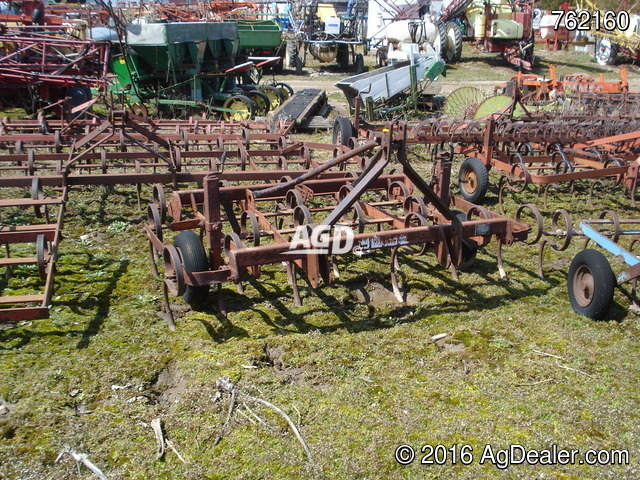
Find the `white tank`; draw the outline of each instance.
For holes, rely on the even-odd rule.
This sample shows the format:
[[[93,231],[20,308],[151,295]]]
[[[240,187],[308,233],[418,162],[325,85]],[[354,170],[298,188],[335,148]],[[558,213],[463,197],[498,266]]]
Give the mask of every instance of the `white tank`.
[[[569,41],[575,38],[575,31],[571,31],[567,30],[563,18],[560,22],[557,32],[554,28],[559,15],[545,14],[540,20],[540,35],[543,40],[556,40],[556,34],[559,41]]]

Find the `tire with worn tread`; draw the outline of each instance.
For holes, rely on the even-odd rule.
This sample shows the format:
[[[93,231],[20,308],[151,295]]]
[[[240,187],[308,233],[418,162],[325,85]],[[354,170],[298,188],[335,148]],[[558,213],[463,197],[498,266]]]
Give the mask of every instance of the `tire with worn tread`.
[[[355,135],[355,130],[350,120],[342,117],[337,117],[334,123],[333,136],[332,144],[348,145],[348,140]]]
[[[481,202],[485,197],[489,187],[489,181],[488,172],[481,160],[475,157],[468,157],[463,161],[459,171],[459,185],[463,198],[468,201],[474,203]]]
[[[209,270],[209,264],[206,253],[199,236],[194,231],[183,231],[178,234],[174,241],[174,247],[180,252],[185,270],[188,272],[197,272]],[[207,298],[209,291],[209,285],[195,287],[187,285],[183,298],[190,306],[197,306],[202,304]]]
[[[463,45],[462,32],[460,24],[454,21],[451,21],[446,24],[446,34],[447,38],[445,51],[447,56],[447,63],[456,63],[460,61],[462,56],[462,49]]]
[[[577,254],[571,262],[567,278],[568,282],[568,293],[571,305],[574,311],[579,314],[597,320],[602,320],[606,317],[613,303],[614,288],[617,282],[607,258],[599,251],[592,249],[585,249]]]

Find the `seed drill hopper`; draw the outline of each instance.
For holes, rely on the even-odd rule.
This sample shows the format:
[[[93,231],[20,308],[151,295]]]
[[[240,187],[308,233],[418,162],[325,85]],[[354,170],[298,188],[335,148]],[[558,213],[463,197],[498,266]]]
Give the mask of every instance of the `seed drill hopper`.
[[[254,65],[250,62],[243,62],[238,53],[239,39],[237,22],[185,22],[181,23],[138,24],[126,26],[126,46],[123,53],[112,58],[112,68],[117,77],[117,83],[114,89],[115,93],[124,95],[134,112],[146,116],[148,104],[156,106],[159,112],[193,111],[220,112],[228,119],[246,120],[255,114],[261,99],[269,106],[265,96],[255,94],[256,87],[250,79],[248,73]]]

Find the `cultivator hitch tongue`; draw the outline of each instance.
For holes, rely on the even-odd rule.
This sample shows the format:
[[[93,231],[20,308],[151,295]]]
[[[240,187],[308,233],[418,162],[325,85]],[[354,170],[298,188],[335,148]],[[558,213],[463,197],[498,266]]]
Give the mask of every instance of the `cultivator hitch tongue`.
[[[211,285],[218,285],[218,305],[222,314],[227,314],[221,284],[232,281],[243,292],[242,280],[248,275],[260,276],[263,265],[281,263],[285,265],[295,304],[302,305],[296,276],[303,275],[310,286],[316,288],[323,282],[329,285],[339,274],[336,258],[351,259],[379,250],[391,250],[390,265],[391,282],[398,301],[403,300],[399,271],[404,251],[420,256],[432,249],[441,267],[450,268],[454,277],[472,262],[478,248],[487,245],[494,236],[498,241],[498,260],[500,272],[504,275],[501,252],[502,246],[526,240],[530,228],[523,223],[506,218],[452,195],[449,190],[451,167],[450,154],[442,154],[435,159],[432,178],[425,180],[407,160],[405,147],[407,131],[404,123],[387,124],[382,134],[372,141],[355,142],[352,148],[334,148],[332,159],[321,162],[313,159],[311,170],[292,170],[278,183],[264,183],[264,172],[255,171],[255,182],[246,177],[232,185],[233,174],[220,172],[206,176],[202,190],[176,190],[167,198],[161,185],[154,186],[154,200],[148,208],[148,220],[144,228],[149,240],[153,272],[158,275],[157,263],[160,258],[164,264],[164,296],[170,327],[174,326],[168,295],[181,296],[194,307],[206,301]],[[306,155],[313,158],[314,149],[327,150],[325,146],[312,143],[282,150],[284,156]],[[384,172],[395,158],[402,169],[402,173]],[[169,231],[178,233],[171,244],[164,238]],[[358,172],[349,171],[347,167],[356,165]]]

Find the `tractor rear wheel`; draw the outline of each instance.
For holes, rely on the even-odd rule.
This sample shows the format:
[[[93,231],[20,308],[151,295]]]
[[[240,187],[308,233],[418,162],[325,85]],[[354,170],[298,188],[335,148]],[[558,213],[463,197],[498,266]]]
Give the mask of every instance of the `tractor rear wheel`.
[[[446,59],[446,63],[456,63],[461,60],[463,43],[461,26],[455,21],[451,21],[446,24]]]

